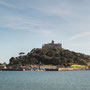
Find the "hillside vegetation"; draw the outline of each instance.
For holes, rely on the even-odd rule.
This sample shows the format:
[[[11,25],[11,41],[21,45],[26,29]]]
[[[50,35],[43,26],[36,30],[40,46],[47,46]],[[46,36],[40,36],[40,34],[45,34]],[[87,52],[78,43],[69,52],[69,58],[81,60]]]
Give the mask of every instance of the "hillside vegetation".
[[[11,59],[9,61],[9,65],[15,66],[20,65],[32,65],[36,64],[40,65],[38,64],[47,65],[57,65],[66,66],[64,67],[70,66],[74,64],[85,65],[87,65],[88,62],[90,62],[90,58],[89,56],[84,54],[78,53],[64,49],[60,50],[56,49],[41,49],[37,48],[35,50],[35,48],[33,49],[26,55],[25,56],[23,52],[19,53],[21,55],[17,57],[11,57]]]

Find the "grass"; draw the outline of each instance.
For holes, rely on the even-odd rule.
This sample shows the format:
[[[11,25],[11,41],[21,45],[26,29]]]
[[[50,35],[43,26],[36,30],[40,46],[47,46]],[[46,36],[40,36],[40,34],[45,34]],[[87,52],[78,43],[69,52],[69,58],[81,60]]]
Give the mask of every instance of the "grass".
[[[72,67],[88,67],[84,65],[73,64],[73,65],[70,66]]]

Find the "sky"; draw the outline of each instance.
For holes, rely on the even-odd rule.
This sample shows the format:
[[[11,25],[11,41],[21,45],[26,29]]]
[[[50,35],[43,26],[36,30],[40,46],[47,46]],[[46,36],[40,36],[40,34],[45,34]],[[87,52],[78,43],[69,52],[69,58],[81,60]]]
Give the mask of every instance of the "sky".
[[[32,50],[30,49],[37,48],[41,48],[42,46],[42,44],[51,42],[53,39],[55,42],[56,43],[62,43],[62,47],[69,50],[82,53],[89,55],[90,55],[90,0],[0,0],[0,62],[6,62],[8,63],[10,58],[18,56],[18,53],[21,52],[25,52],[25,54],[26,54]]]

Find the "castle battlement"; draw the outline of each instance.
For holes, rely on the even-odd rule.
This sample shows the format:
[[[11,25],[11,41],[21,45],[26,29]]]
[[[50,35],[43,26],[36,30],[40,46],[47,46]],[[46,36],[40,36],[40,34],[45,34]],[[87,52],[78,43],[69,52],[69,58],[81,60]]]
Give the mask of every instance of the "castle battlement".
[[[62,44],[58,43],[59,44],[54,43],[53,39],[52,42],[47,44],[42,45],[42,48],[53,48],[58,49],[62,49]]]

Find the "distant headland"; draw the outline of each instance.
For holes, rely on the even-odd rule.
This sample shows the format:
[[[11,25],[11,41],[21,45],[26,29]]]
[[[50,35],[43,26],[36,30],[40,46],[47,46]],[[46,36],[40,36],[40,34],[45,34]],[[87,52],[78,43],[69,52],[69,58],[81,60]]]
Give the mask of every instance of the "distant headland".
[[[58,43],[56,44],[52,39],[52,42],[47,44],[43,44],[42,47],[43,48],[35,48],[33,49],[25,55],[25,53],[23,52],[21,52],[20,51],[19,56],[15,57],[11,57],[9,61],[9,64],[5,65],[1,64],[0,66],[0,70],[7,70],[5,71],[9,70],[11,71],[15,70],[13,71],[22,70],[48,70],[46,71],[51,70],[55,71],[70,70],[89,70],[90,64],[90,56],[88,55],[84,55],[86,54],[79,53],[72,51],[62,48],[62,44]]]

